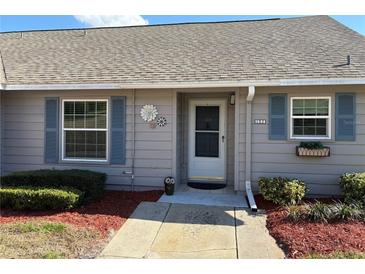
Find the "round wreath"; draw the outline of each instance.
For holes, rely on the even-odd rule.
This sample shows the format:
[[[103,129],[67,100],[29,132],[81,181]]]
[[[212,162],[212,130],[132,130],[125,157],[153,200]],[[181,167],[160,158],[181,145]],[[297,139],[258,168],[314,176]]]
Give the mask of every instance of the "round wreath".
[[[157,122],[157,124],[158,126],[163,127],[167,124],[167,119],[164,117],[159,117],[156,122]]]
[[[153,105],[144,105],[141,110],[140,113],[143,120],[147,122],[151,122],[151,121],[155,120],[158,114],[157,108]]]

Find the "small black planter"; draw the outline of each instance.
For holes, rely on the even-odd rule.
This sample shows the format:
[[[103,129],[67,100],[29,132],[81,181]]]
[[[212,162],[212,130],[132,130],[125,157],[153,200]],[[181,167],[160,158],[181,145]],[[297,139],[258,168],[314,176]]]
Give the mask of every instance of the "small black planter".
[[[170,196],[174,194],[174,190],[175,184],[169,184],[165,183],[165,191],[166,195],[169,195]]]

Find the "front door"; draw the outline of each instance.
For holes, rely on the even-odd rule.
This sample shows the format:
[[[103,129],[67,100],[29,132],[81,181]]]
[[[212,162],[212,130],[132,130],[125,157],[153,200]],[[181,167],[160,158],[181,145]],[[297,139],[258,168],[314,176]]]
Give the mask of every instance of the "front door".
[[[225,181],[225,145],[226,141],[225,130],[226,100],[208,99],[202,100],[191,100],[189,110],[189,163],[188,176],[190,181],[204,181],[208,182]]]

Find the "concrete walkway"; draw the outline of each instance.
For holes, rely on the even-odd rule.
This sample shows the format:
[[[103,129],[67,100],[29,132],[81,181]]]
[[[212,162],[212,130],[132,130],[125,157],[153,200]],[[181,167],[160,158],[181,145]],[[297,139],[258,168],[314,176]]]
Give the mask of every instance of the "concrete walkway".
[[[264,214],[252,213],[248,210],[229,207],[160,203],[142,202],[101,254],[99,258],[227,258],[231,259],[238,258],[284,258],[284,254],[275,241],[269,234],[265,225],[266,220]]]

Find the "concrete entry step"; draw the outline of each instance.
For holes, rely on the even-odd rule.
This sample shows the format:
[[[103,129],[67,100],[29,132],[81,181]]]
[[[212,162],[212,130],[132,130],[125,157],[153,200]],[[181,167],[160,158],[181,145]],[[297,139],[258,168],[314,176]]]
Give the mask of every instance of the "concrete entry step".
[[[191,191],[185,191],[177,192],[173,195],[169,196],[165,194],[160,197],[159,202],[170,203],[197,205],[220,206],[226,207],[249,208],[243,192],[233,193],[235,192],[229,193],[213,193],[206,190],[203,190],[199,192]]]

